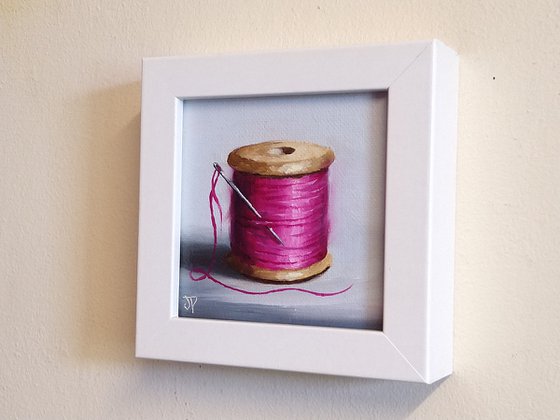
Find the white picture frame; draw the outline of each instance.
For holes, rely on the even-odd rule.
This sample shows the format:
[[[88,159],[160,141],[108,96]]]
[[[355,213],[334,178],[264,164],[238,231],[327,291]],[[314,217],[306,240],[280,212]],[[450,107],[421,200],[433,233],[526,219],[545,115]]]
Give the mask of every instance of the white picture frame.
[[[204,57],[177,57],[147,58],[143,61],[136,355],[145,358],[431,383],[452,373],[454,223],[458,66],[457,54],[438,40],[404,44],[274,52]],[[183,101],[191,99],[307,94],[366,91],[388,91],[383,314],[383,327],[381,331],[236,321],[184,318],[178,317],[179,261],[181,219],[181,170]]]

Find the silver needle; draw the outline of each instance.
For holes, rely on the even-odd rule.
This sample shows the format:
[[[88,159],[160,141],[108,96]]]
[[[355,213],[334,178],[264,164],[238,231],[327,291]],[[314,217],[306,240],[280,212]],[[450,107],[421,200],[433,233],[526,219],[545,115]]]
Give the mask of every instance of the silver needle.
[[[220,165],[216,162],[212,162],[214,167],[218,173],[226,182],[233,190],[244,203],[258,218],[262,220],[263,218],[257,210],[239,189],[233,182],[225,176]],[[281,239],[273,229],[269,226],[265,226],[266,228],[272,235],[280,244],[285,245]]]

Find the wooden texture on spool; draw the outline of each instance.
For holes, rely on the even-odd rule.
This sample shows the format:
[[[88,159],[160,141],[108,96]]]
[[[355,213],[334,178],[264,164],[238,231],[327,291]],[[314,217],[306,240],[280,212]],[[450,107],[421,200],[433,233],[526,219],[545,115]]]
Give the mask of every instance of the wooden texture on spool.
[[[330,148],[312,143],[300,141],[271,141],[244,146],[233,150],[228,157],[228,163],[234,170],[261,176],[288,177],[309,174],[328,168],[335,158],[334,152]],[[249,264],[242,260],[234,254],[230,254],[227,259],[228,263],[237,271],[247,276],[268,282],[283,283],[299,282],[309,279],[322,273],[329,268],[332,262],[332,256],[328,253],[323,259],[307,267],[296,269],[273,270]]]
[[[328,167],[335,159],[334,152],[328,147],[301,141],[270,141],[244,146],[233,150],[228,157],[228,164],[237,171],[264,176],[275,176],[282,177],[303,175],[319,171]]]
[[[281,283],[294,283],[307,280],[322,273],[329,268],[332,262],[332,257],[329,253],[321,260],[307,267],[299,269],[291,269],[273,270],[249,264],[243,261],[233,254],[229,254],[227,258],[229,265],[237,271],[247,276],[268,282]]]

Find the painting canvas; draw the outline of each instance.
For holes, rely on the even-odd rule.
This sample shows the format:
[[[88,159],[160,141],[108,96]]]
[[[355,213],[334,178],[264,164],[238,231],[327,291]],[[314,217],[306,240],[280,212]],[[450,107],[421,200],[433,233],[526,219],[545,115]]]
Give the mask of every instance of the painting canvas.
[[[181,317],[377,330],[381,330],[383,323],[383,271],[387,97],[386,91],[305,95],[198,99],[183,101],[181,201],[181,252],[178,309]]]

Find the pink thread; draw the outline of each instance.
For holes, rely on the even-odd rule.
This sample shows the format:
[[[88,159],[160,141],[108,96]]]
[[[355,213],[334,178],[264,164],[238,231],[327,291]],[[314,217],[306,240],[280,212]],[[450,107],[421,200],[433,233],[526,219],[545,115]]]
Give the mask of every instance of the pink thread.
[[[296,177],[267,177],[234,171],[234,182],[263,217],[259,219],[235,194],[232,201],[231,246],[233,254],[245,263],[273,270],[306,268],[323,259],[327,254],[328,233],[329,227],[327,210],[328,200],[328,171],[326,170]],[[284,243],[280,244],[264,227],[272,227]]]
[[[215,190],[219,177],[219,172],[214,170],[211,180],[211,189],[209,195],[209,205],[211,217],[211,222],[213,230],[213,249],[210,261],[206,269],[200,267],[194,268],[190,271],[190,278],[194,281],[201,281],[207,279],[221,286],[230,290],[249,295],[263,295],[291,291],[306,293],[318,297],[328,297],[341,294],[352,288],[352,284],[341,290],[333,292],[319,292],[303,288],[295,287],[287,287],[277,288],[265,291],[257,292],[243,289],[228,285],[217,279],[211,274],[216,257],[217,241],[217,225],[214,213],[214,202],[218,208],[221,224],[223,220],[223,213],[222,208]],[[263,229],[261,223],[260,228],[269,235],[271,234],[265,229]],[[327,193],[323,192],[319,192],[319,194],[328,194],[328,184],[326,188]],[[280,235],[284,242],[288,241],[287,236],[285,239]],[[278,223],[279,231],[282,223]],[[326,253],[326,238],[325,240],[325,255]],[[282,233],[286,234],[286,231],[282,230]],[[327,195],[324,199],[329,200]],[[293,190],[297,191],[298,187]],[[327,181],[325,176],[325,183]],[[328,224],[326,228],[328,231]],[[289,223],[284,224],[289,225]]]

